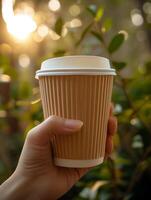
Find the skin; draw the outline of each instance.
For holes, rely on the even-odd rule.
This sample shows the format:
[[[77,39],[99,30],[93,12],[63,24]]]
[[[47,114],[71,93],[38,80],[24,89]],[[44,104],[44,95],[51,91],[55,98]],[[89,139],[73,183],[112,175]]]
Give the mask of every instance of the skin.
[[[70,168],[58,167],[53,164],[53,159],[52,159],[50,142],[51,138],[54,134],[75,134],[83,126],[83,122],[76,120],[65,119],[55,116],[50,116],[49,118],[28,132],[17,167],[15,171],[0,187],[1,200],[39,200],[54,200],[59,198],[71,188],[84,174],[88,172],[92,168]],[[113,147],[113,136],[116,131],[117,127],[117,120],[112,114],[113,107],[111,106],[109,119],[108,122],[108,127],[106,145],[106,158],[111,154]]]

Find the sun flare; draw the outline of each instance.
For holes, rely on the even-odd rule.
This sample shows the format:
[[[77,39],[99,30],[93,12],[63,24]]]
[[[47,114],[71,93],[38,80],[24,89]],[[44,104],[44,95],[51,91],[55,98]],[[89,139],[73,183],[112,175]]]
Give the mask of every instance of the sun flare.
[[[4,20],[6,23],[8,32],[12,34],[17,40],[24,40],[34,31],[37,27],[36,23],[33,18],[29,13],[25,13],[21,10],[17,13],[15,15],[13,8],[13,2],[15,1],[9,1],[3,0],[2,3],[2,13]]]
[[[10,21],[7,25],[8,32],[12,34],[12,35],[18,39],[23,40],[27,38],[31,32],[33,32],[36,28],[36,24],[32,18],[32,17],[26,14],[24,14],[20,13],[20,14],[15,15],[12,20],[13,21]]]

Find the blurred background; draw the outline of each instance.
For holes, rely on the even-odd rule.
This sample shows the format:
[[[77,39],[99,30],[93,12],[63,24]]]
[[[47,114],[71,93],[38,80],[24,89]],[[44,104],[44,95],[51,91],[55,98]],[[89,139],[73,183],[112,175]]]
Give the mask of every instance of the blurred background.
[[[26,134],[28,130],[40,123],[43,119],[38,83],[35,79],[35,71],[40,68],[40,63],[45,59],[58,56],[78,54],[96,55],[108,57],[118,74],[114,81],[113,100],[115,107],[114,111],[119,123],[118,130],[114,138],[114,151],[110,158],[100,166],[93,169],[76,184],[62,199],[85,200],[83,199],[106,200],[141,200],[145,198],[145,195],[148,200],[151,195],[150,184],[151,186],[151,75],[151,2],[144,0],[79,0],[74,1],[72,0],[32,0],[2,0],[0,4],[1,13],[0,14],[0,184],[12,173],[16,166]]]

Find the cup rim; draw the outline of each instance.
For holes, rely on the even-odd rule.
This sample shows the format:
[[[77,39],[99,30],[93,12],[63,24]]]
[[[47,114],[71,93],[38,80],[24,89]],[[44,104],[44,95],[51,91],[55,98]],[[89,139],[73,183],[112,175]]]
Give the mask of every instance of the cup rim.
[[[36,73],[36,78],[38,78],[40,76],[63,75],[88,75],[94,74],[103,75],[116,75],[115,70],[116,69],[111,68],[111,66],[109,61],[110,60],[104,57],[89,55],[74,55],[72,56],[66,56],[51,58],[46,60],[42,62],[41,67],[41,69],[37,70]]]

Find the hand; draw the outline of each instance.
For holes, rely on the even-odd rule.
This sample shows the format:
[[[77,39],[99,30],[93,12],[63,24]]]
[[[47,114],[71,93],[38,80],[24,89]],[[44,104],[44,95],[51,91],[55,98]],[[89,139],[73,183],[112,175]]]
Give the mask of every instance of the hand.
[[[37,200],[52,200],[57,199],[70,189],[90,168],[70,168],[58,167],[53,164],[51,153],[50,139],[54,133],[57,134],[70,134],[75,132],[79,130],[83,123],[78,120],[69,120],[61,118],[55,116],[51,116],[46,120],[30,131],[27,136],[25,142],[18,164],[17,168],[13,174],[1,187],[0,191],[5,200],[9,199],[14,200],[20,199]],[[108,129],[106,145],[106,157],[112,152],[113,145],[113,141],[112,139],[113,135],[116,131],[117,123],[116,118],[112,116],[112,111],[113,109],[111,105],[109,121],[108,122]],[[7,196],[2,194],[7,190]]]

